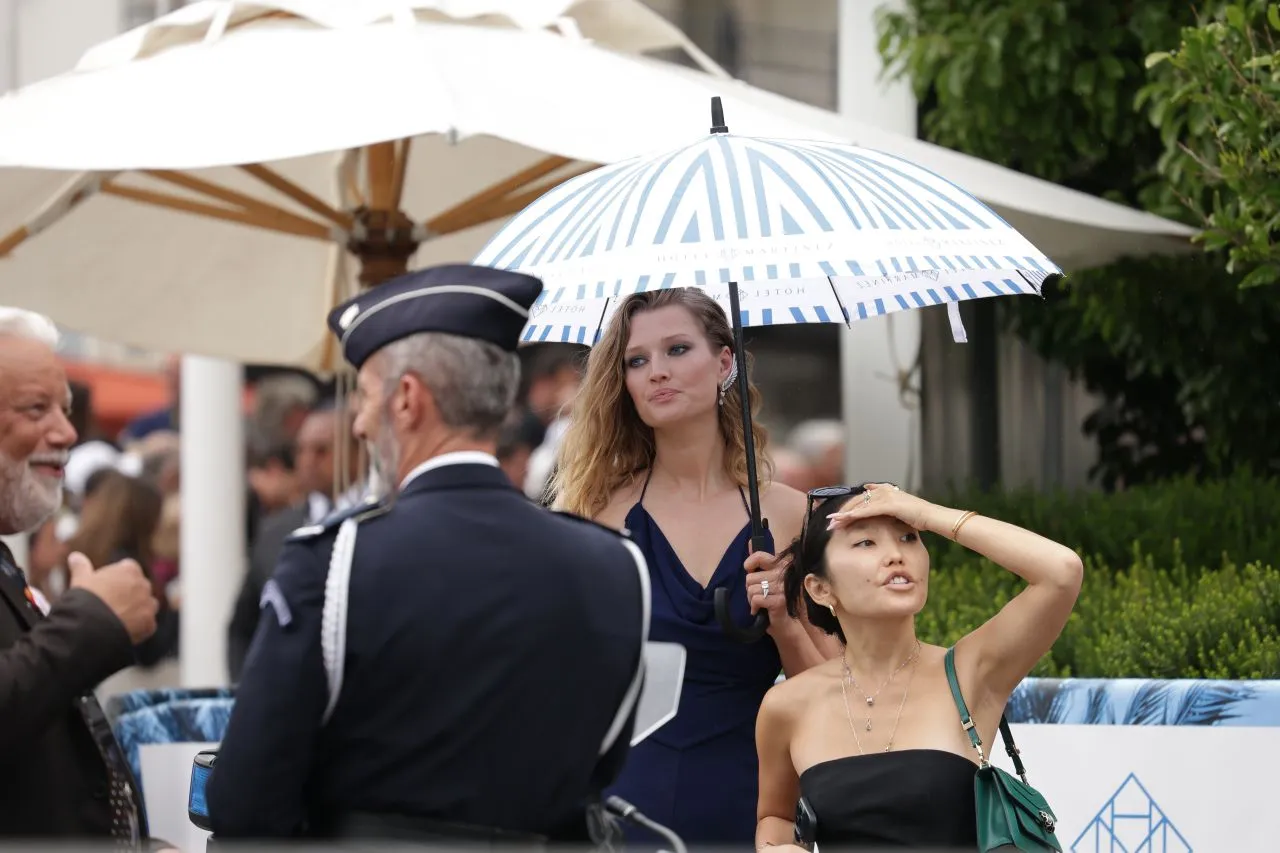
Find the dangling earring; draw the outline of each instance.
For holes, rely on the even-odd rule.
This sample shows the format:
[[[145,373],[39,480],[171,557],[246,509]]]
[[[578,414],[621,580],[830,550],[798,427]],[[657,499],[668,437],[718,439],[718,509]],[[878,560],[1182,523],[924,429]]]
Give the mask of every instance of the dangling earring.
[[[727,376],[720,384],[719,389],[719,405],[723,407],[727,392],[733,385],[738,373],[737,363],[736,359],[732,364],[730,373]]]
[[[828,604],[827,606],[833,618],[837,618],[835,610],[833,604]]]

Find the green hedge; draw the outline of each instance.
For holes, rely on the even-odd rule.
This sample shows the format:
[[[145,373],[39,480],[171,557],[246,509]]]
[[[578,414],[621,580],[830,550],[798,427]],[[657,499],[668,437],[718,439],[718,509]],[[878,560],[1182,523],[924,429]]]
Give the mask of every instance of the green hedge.
[[[1085,580],[1078,603],[1060,639],[1031,675],[1050,677],[1111,677],[1256,679],[1280,677],[1280,571],[1261,563],[1238,564],[1229,560],[1217,562],[1211,571],[1193,568],[1175,543],[1168,548],[1172,561],[1163,564],[1136,544],[1122,567],[1087,558]],[[992,616],[1022,587],[1022,582],[1009,572],[970,552],[968,559],[933,569],[930,581],[929,602],[918,621],[918,633],[925,641],[948,645]]]
[[[1198,483],[1190,479],[1169,481],[1115,493],[1039,493],[1028,490],[1004,492],[961,491],[929,496],[933,500],[948,506],[973,510],[1035,531],[1075,549],[1080,554],[1110,566],[1128,566],[1135,545],[1161,565],[1173,565],[1177,548],[1188,565],[1218,567],[1224,559],[1280,565],[1280,481],[1240,472],[1227,479]],[[972,555],[967,549],[943,539],[930,542],[934,566],[968,561]]]

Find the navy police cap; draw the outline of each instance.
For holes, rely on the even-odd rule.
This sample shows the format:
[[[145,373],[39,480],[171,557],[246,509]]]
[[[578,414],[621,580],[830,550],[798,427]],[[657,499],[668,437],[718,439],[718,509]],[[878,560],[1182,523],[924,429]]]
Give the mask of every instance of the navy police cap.
[[[438,266],[402,275],[369,289],[336,307],[328,316],[328,325],[340,342],[345,358],[357,369],[378,350],[395,341],[420,332],[440,332],[483,340],[512,352],[516,350],[532,306],[544,288],[540,280],[529,275],[482,266],[455,264]]]

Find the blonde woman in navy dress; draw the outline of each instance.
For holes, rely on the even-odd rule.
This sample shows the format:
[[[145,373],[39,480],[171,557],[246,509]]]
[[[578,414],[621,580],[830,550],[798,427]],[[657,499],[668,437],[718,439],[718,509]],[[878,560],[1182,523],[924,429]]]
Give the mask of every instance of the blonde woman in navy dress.
[[[557,507],[630,532],[649,562],[653,600],[651,640],[680,643],[689,654],[678,716],[632,750],[617,784],[609,792],[630,801],[649,817],[672,828],[689,843],[749,845],[754,835],[758,771],[753,728],[761,700],[782,670],[790,677],[839,653],[839,645],[800,618],[788,617],[784,602],[782,574],[772,553],[750,554],[745,443],[735,376],[731,329],[723,309],[702,291],[679,288],[632,295],[624,300],[593,350],[551,485]],[[803,493],[768,480],[765,431],[756,426],[754,438],[761,478],[762,512],[778,542],[788,543],[798,535],[806,503]],[[770,613],[770,632],[756,644],[741,644],[725,635],[715,617],[713,602],[716,588],[730,589],[730,609],[736,622],[745,627],[762,606]],[[656,840],[628,828],[632,844]]]

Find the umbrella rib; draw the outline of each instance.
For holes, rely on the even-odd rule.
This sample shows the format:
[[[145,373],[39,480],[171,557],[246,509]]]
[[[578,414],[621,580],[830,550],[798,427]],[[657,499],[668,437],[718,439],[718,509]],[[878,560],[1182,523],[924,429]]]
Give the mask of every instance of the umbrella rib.
[[[111,195],[157,206],[292,235],[312,238],[328,242],[333,238],[330,229],[322,224],[301,220],[294,222],[287,219],[275,219],[267,217],[256,211],[230,209],[169,194],[132,187],[120,186],[113,183],[105,183],[100,190],[103,194]]]
[[[382,142],[367,146],[365,150],[367,178],[369,189],[370,207],[375,210],[390,211],[395,209],[390,205],[394,194],[395,142]]]
[[[412,141],[409,137],[399,141],[396,145],[391,181],[391,190],[390,209],[399,210],[402,204],[407,175],[408,161]]]
[[[0,258],[7,256],[12,250],[32,236],[28,226],[22,225],[0,239]]]
[[[456,232],[518,212],[556,186],[595,169],[596,165],[588,165],[545,183],[530,188],[515,195],[510,194],[572,161],[558,157],[550,157],[537,164],[464,200],[453,207],[427,221],[424,226],[429,233],[440,235]],[[559,161],[552,166],[550,161]]]
[[[115,173],[101,172],[85,172],[78,175],[68,183],[35,214],[28,221],[0,239],[0,258],[7,256],[15,248],[27,240],[37,235],[69,213],[81,203],[99,191],[101,187]]]
[[[142,173],[241,208],[246,212],[255,214],[269,222],[273,221],[306,231],[313,229],[319,229],[327,235],[329,230],[326,226],[245,194],[181,172],[169,170],[146,170]]]
[[[353,220],[351,216],[333,207],[266,166],[259,164],[246,164],[239,167],[248,174],[326,219],[347,232],[353,228]]]
[[[517,190],[569,164],[572,160],[559,156],[548,156],[527,168],[474,194],[423,223],[426,230],[434,234],[449,234],[493,218],[483,211],[490,203],[500,200]]]
[[[589,165],[574,171],[552,182],[531,188],[522,193],[501,200],[486,210],[491,220],[518,212],[532,203],[557,185],[595,170],[597,166]]]

